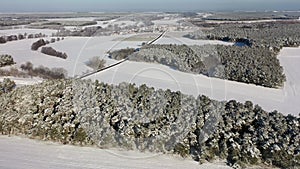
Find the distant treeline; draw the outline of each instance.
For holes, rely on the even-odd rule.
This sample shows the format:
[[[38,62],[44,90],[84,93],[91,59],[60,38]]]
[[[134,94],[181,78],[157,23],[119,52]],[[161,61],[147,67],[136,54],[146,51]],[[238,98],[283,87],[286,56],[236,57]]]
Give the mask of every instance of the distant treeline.
[[[250,23],[244,23],[216,24],[212,25],[215,29],[204,30],[200,32],[198,31],[189,34],[185,36],[194,39],[202,39],[219,40],[235,42],[246,42],[247,45],[253,47],[264,47],[274,51],[279,52],[282,47],[296,47],[300,46],[300,22],[296,21],[279,21],[275,22]]]
[[[25,34],[12,35],[4,36],[0,36],[0,44],[2,44],[7,42],[19,40],[26,39],[26,38],[28,39],[37,38],[46,37],[46,35],[41,33],[35,34],[31,34],[23,33]]]

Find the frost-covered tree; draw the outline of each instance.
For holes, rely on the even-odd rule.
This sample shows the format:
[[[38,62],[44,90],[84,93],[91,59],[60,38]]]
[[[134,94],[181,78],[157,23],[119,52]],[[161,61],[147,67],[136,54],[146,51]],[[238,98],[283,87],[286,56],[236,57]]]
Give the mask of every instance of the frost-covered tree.
[[[3,82],[0,82],[0,95],[4,93],[7,93],[13,90],[16,86],[15,82],[11,80],[8,78],[4,78]]]
[[[0,67],[2,67],[10,65],[15,64],[15,63],[12,56],[10,55],[0,55]]]

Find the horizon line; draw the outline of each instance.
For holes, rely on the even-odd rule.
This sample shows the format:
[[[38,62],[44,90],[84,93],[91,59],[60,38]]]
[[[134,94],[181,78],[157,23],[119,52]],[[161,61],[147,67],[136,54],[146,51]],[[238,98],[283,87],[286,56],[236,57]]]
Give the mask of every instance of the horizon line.
[[[73,10],[67,11],[57,11],[53,10],[47,11],[0,11],[0,14],[54,14],[64,14],[83,13],[96,13],[94,14],[101,13],[176,13],[193,12],[197,13],[206,12],[250,12],[248,13],[255,12],[296,12],[300,12],[300,8],[299,10],[124,10],[116,11],[118,10],[96,11],[92,11],[94,10],[88,11],[71,11]]]

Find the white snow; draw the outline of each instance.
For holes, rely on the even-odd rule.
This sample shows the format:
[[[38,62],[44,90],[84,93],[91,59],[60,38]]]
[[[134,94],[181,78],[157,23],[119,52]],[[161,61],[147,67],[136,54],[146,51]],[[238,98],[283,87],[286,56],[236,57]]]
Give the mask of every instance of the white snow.
[[[84,29],[90,27],[101,26],[102,28],[106,28],[110,25],[115,26],[113,25],[117,25],[121,28],[123,28],[127,26],[137,26],[138,24],[137,22],[131,21],[120,21],[116,19],[112,19],[114,20],[102,21],[97,21],[97,24],[93,25],[91,25],[83,26],[82,29]]]
[[[175,19],[168,19],[156,20],[152,21],[154,24],[159,26],[160,25],[179,25],[178,21],[179,21],[184,18],[177,18]]]
[[[212,16],[212,14],[206,13],[202,15],[203,17],[204,18],[208,18],[206,17]]]
[[[101,26],[103,28],[109,27],[107,26],[109,25],[113,25],[116,21],[116,19],[111,19],[113,20],[103,21],[97,21],[97,24],[95,25],[90,25],[81,27],[83,28],[83,29],[88,27]]]
[[[63,145],[47,142],[36,141],[18,137],[14,137],[0,136],[0,168],[6,169],[10,168],[27,169],[51,169],[88,169],[148,169],[152,168],[163,169],[180,169],[184,168],[195,169],[205,169],[209,168],[214,169],[231,169],[222,162],[214,163],[208,163],[201,165],[191,159],[183,159],[177,156],[136,152],[132,151],[111,150],[107,150],[90,147],[78,147],[67,145]]]
[[[80,27],[83,29],[90,27],[102,26],[100,27],[105,28],[109,25],[113,25],[116,24],[126,26],[131,25],[135,25],[136,23],[137,22],[129,21],[117,21],[117,19],[111,19],[113,20],[101,21],[97,21],[96,20],[97,24],[84,26]],[[83,17],[79,18],[60,18],[48,19],[48,21],[58,22],[71,21],[96,21],[94,20],[99,18],[97,17]],[[65,26],[64,28],[69,30],[73,30],[77,28],[78,27],[72,26]]]
[[[28,61],[32,62],[34,66],[42,65],[51,68],[57,67],[61,67],[67,70],[69,76],[80,75],[90,69],[84,63],[94,56],[104,57],[110,49],[118,49],[130,47],[136,48],[143,42],[133,41],[113,41],[116,39],[124,39],[133,35],[128,35],[124,36],[108,36],[88,38],[89,37],[68,37],[62,40],[46,46],[51,46],[58,51],[67,53],[68,57],[67,59],[63,59],[43,54],[39,51],[31,51],[31,44],[38,39],[28,39],[10,42],[4,44],[0,44],[0,54],[8,54],[12,55],[15,61],[19,65],[24,63]],[[112,63],[108,61],[108,64]]]
[[[6,77],[1,76],[0,79],[1,82],[2,80],[3,82],[4,78],[9,78],[9,79],[14,81],[15,82],[17,86],[30,85],[32,85],[42,82],[43,80],[39,78],[23,78],[19,77],[5,76]]]
[[[196,29],[188,31],[179,31],[181,32],[175,31],[167,31],[164,36],[157,40],[154,44],[172,44],[183,45],[181,44],[190,45],[204,45],[209,44],[218,45],[216,44],[225,45],[231,45],[235,44],[230,42],[226,42],[215,40],[196,40],[184,37],[183,36],[191,32],[191,31],[195,31]]]
[[[279,103],[282,108],[281,109],[287,112],[297,113],[300,114],[300,66],[299,68],[300,62],[300,48],[284,48],[281,52],[279,56],[279,58],[280,62],[284,69],[285,74],[287,78],[287,80],[284,85],[283,91],[284,95],[282,99],[283,101]]]
[[[97,19],[97,17],[76,17],[72,18],[55,18],[48,19],[46,20],[56,22],[67,21],[95,21],[93,20]]]
[[[209,23],[217,23],[221,24],[228,23],[258,23],[271,22],[275,22],[279,20],[273,19],[265,19],[263,20],[252,20],[236,21],[229,21],[213,20],[207,20],[204,22]]]
[[[31,29],[26,28],[22,29],[14,29],[0,30],[0,36],[9,35],[15,35],[27,33],[28,34],[36,34],[41,33],[49,36],[53,34],[51,33],[56,33],[57,31],[58,30],[46,29]]]
[[[155,42],[155,44],[175,44],[180,45],[184,44],[189,45],[201,45],[212,44],[217,45],[215,44],[228,45],[233,45],[233,43],[229,42],[225,42],[214,40],[194,40],[189,38],[181,37],[176,37],[168,35],[168,36],[163,37]]]

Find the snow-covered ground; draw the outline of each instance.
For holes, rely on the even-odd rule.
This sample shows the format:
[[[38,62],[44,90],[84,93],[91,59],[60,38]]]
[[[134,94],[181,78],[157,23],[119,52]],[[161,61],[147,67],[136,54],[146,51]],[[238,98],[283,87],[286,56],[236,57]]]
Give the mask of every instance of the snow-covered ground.
[[[0,36],[9,35],[15,35],[27,33],[28,34],[36,34],[41,33],[51,37],[52,33],[56,33],[57,31],[58,30],[46,29],[30,29],[26,28],[22,29],[22,28],[20,29],[14,29],[0,30]]]
[[[279,58],[280,62],[284,69],[285,74],[287,78],[287,80],[284,85],[284,87],[282,91],[284,92],[284,95],[281,102],[278,102],[282,110],[282,111],[296,113],[300,114],[300,66],[299,68],[300,62],[300,48],[284,48],[281,52],[279,56]]]
[[[237,21],[228,21],[212,20],[207,20],[204,22],[209,23],[217,23],[221,24],[228,23],[258,23],[271,22],[275,22],[279,20],[273,19],[265,19],[263,20],[253,20]]]
[[[182,20],[184,18],[177,18],[175,19],[167,19],[157,20],[151,21],[156,25],[179,25],[178,21]]]
[[[111,150],[105,150],[96,148],[84,147],[78,147],[66,145],[61,145],[53,143],[47,142],[36,141],[18,137],[14,137],[0,136],[0,169],[42,169],[84,169],[143,169],[151,168],[164,169],[180,169],[184,168],[195,169],[204,169],[208,168],[213,169],[231,169],[222,162],[212,164],[210,163],[200,165],[196,162],[190,159],[183,159],[177,156],[157,154],[143,153],[131,151]]]
[[[31,48],[32,43],[33,43],[39,39],[28,39],[10,42],[4,44],[0,44],[0,54],[11,54],[18,65],[22,64],[28,61],[32,62],[34,66],[44,65],[50,68],[57,67],[61,67],[67,70],[69,76],[80,75],[90,69],[84,63],[94,56],[104,57],[103,58],[107,59],[107,64],[115,63],[117,61],[108,59],[105,56],[108,51],[126,48],[139,48],[143,41],[127,41],[126,39],[129,37],[135,36],[138,34],[131,34],[127,35],[102,36],[98,37],[67,37],[63,40],[47,45],[52,47],[58,51],[67,53],[68,57],[66,60],[59,58],[51,56],[45,55],[38,51],[32,51]],[[158,44],[162,43],[191,44],[189,45],[196,44],[201,45],[209,43],[221,43],[223,42],[214,41],[190,40],[187,38],[172,36],[173,37],[168,37],[158,41]]]
[[[93,21],[98,18],[96,17],[77,17],[79,18],[74,17],[72,18],[56,18],[46,19],[49,21],[53,22],[68,21]]]
[[[105,21],[97,21],[97,24],[93,25],[83,26],[82,29],[84,29],[90,27],[101,26],[102,28],[106,28],[110,25],[117,25],[121,28],[123,28],[127,26],[133,26],[138,25],[138,23],[133,21],[119,21],[115,19],[111,20]]]
[[[129,26],[133,26],[139,24],[136,22],[127,20],[111,19],[112,20],[102,21],[96,21],[97,23],[98,24],[83,26],[80,28],[84,29],[89,27],[102,26],[100,27],[104,28],[108,27],[108,25],[117,25],[122,28],[122,27]],[[62,18],[48,19],[48,21],[58,22],[71,21],[94,21],[99,18],[97,17],[84,17],[80,18]],[[75,30],[73,29],[77,27],[71,26],[65,26],[66,29],[71,30]]]
[[[155,42],[155,44],[176,44],[180,45],[184,44],[189,45],[201,45],[212,44],[217,45],[215,44],[228,45],[233,45],[234,43],[229,42],[225,42],[214,40],[194,40],[189,38],[179,37],[175,37],[170,35],[166,35],[168,36],[163,37]]]
[[[67,70],[69,76],[80,75],[90,69],[84,63],[94,56],[104,57],[110,49],[119,49],[129,47],[137,48],[142,42],[134,41],[113,41],[117,38],[120,39],[124,39],[130,36],[126,35],[124,36],[108,36],[88,38],[89,37],[68,37],[61,41],[60,41],[47,45],[52,47],[58,51],[67,53],[68,57],[67,59],[63,59],[43,54],[39,51],[31,51],[31,44],[39,39],[28,39],[10,42],[4,44],[0,44],[0,54],[7,54],[12,55],[15,61],[19,65],[24,63],[28,61],[32,62],[34,66],[42,65],[51,68],[57,67],[61,67]],[[110,64],[110,60],[106,63]]]
[[[0,80],[1,81],[5,80],[4,79],[4,78],[8,78],[12,80],[16,83],[17,86],[30,85],[38,84],[39,83],[43,81],[43,79],[37,78],[27,78],[13,77],[9,76],[3,77],[1,75]]]

